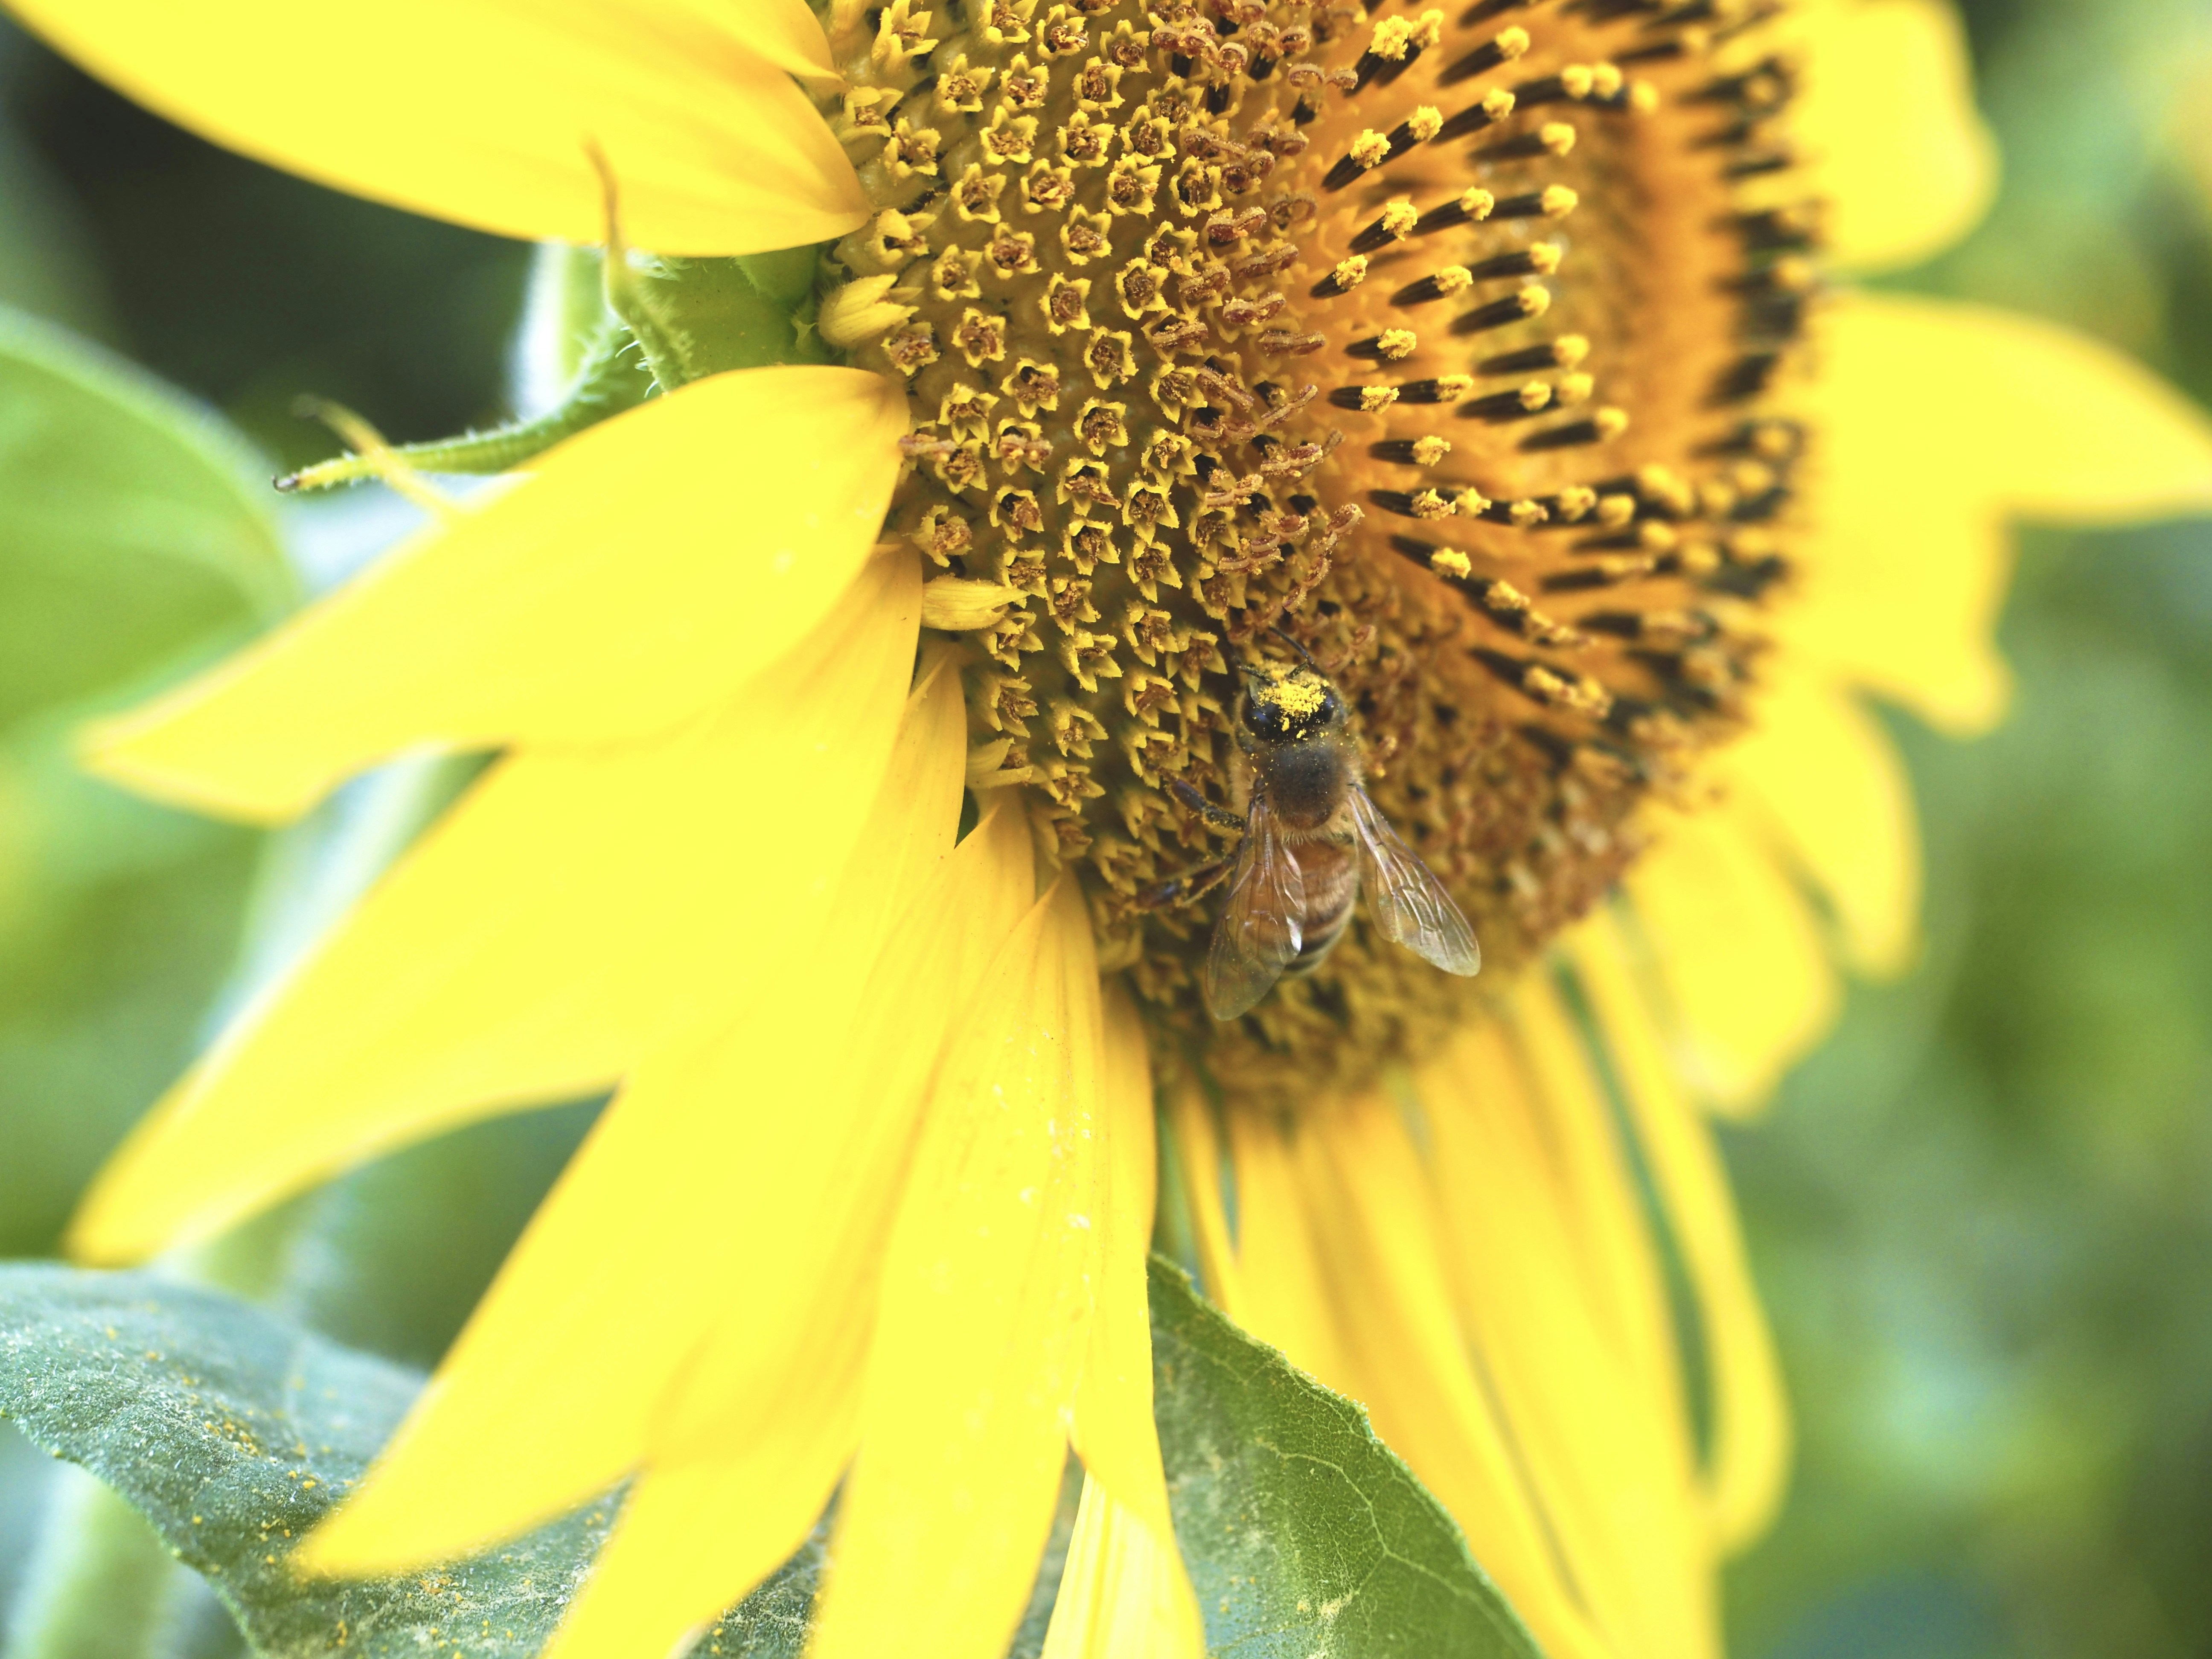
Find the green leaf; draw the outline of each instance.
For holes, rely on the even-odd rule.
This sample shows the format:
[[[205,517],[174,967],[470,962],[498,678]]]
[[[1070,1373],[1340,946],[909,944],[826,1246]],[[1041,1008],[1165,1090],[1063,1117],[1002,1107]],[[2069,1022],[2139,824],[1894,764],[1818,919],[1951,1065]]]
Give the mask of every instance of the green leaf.
[[[1456,1522],[1372,1431],[1364,1408],[1322,1387],[1203,1302],[1181,1269],[1155,1256],[1151,1283],[1156,1406],[1176,1531],[1206,1623],[1209,1651],[1243,1659],[1361,1659],[1388,1655],[1418,1659],[1534,1659],[1540,1650],[1502,1595],[1472,1558]]]
[[[81,773],[70,752],[76,730],[89,714],[116,707],[246,636],[292,604],[295,593],[273,520],[265,470],[218,419],[128,365],[52,326],[0,307],[0,1113],[9,1154],[0,1161],[0,1253],[48,1250],[77,1190],[123,1127],[173,1079],[197,1047],[204,1012],[232,958],[259,836],[149,805]]]
[[[129,365],[22,313],[0,310],[0,729],[38,709],[98,696],[213,639],[235,637],[286,610],[295,596],[266,494],[267,471],[218,419]]]
[[[96,1273],[40,1265],[0,1267],[0,1406],[36,1445],[89,1468],[143,1513],[171,1550],[211,1581],[258,1653],[276,1658],[529,1655],[541,1646],[595,1551],[614,1507],[602,1503],[466,1563],[405,1579],[364,1583],[296,1579],[284,1564],[288,1553],[358,1478],[422,1384],[420,1373],[340,1348],[240,1301],[137,1273]]]

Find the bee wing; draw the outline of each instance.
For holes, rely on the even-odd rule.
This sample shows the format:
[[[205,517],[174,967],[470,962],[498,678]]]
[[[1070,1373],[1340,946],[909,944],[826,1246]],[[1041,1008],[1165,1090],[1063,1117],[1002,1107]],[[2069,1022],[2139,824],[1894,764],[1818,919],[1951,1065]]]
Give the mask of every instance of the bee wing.
[[[1435,875],[1401,839],[1361,788],[1354,785],[1349,797],[1357,836],[1361,876],[1376,928],[1384,937],[1409,949],[1437,968],[1459,976],[1472,976],[1479,971],[1481,954],[1468,922]]]
[[[1262,795],[1255,793],[1224,909],[1213,934],[1204,979],[1208,1009],[1218,1020],[1231,1020],[1251,1009],[1264,997],[1302,948],[1304,892],[1302,873]]]

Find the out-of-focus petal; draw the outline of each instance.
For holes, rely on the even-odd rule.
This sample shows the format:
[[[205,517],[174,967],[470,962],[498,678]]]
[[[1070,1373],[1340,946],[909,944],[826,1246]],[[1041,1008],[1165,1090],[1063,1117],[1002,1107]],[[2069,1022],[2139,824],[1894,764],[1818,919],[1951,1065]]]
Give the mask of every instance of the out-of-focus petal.
[[[1156,1528],[1117,1503],[1103,1483],[1086,1475],[1062,1576],[1042,1651],[1042,1659],[1203,1659],[1204,1630],[1170,1534],[1164,1540]]]
[[[1066,1419],[1085,1353],[1095,1297],[1089,1275],[1102,1199],[1097,1123],[1104,1060],[1098,978],[1088,910],[1072,878],[1063,877],[1014,931],[947,1055],[887,1250],[860,1452],[840,1504],[832,1576],[819,1601],[814,1659],[857,1659],[895,1652],[921,1659],[999,1659],[1019,1620],[1046,1543],[1067,1453]]]
[[[1717,1547],[1724,1552],[1744,1547],[1762,1534],[1778,1510],[1786,1485],[1791,1441],[1790,1413],[1775,1351],[1752,1279],[1724,1170],[1705,1118],[1684,1097],[1613,917],[1601,911],[1571,933],[1567,944],[1621,1088],[1664,1213],[1677,1240],[1698,1303],[1712,1402],[1712,1433],[1705,1482]]]
[[[1995,198],[2000,166],[1996,143],[1975,107],[1966,40],[1960,19],[1946,0],[1815,0],[1785,15],[1784,29],[1796,38],[1803,80],[1790,112],[1793,137],[1813,164],[1814,190],[1826,202],[1826,250],[1842,266],[1863,272],[1917,264],[1961,238],[1979,221]]]
[[[904,404],[879,377],[836,368],[778,367],[718,375],[593,428],[550,453],[535,477],[485,507],[422,535],[266,640],[152,704],[95,730],[90,760],[104,775],[173,803],[224,816],[278,822],[301,811],[349,773],[422,744],[464,749],[600,744],[663,731],[722,700],[781,658],[841,602],[874,543],[896,471]]]
[[[742,996],[775,969],[774,955],[738,948],[739,940],[786,937],[817,908],[859,836],[890,752],[918,629],[920,573],[911,556],[876,560],[850,592],[850,604],[737,704],[668,739],[615,751],[511,758],[478,785],[264,1003],[246,1012],[185,1083],[138,1127],[94,1184],[72,1232],[72,1249],[97,1261],[126,1260],[209,1231],[373,1154],[498,1110],[571,1097],[609,1085],[665,1036]],[[776,780],[775,810],[763,811],[761,780]]]
[[[624,235],[635,245],[667,254],[731,255],[815,242],[842,234],[866,219],[866,200],[842,149],[787,72],[826,73],[828,46],[794,0],[384,0],[370,12],[258,0],[179,5],[156,0],[12,0],[11,10],[64,54],[137,101],[215,142],[324,185],[504,236],[596,243],[606,230],[602,187],[590,150],[601,151],[617,184]]]
[[[1991,639],[2010,569],[2009,517],[2090,525],[2212,510],[2212,421],[2141,365],[2068,329],[1998,310],[1917,298],[1861,294],[1841,296],[1823,311],[1817,339],[1822,371],[1812,391],[1820,433],[1801,597],[1777,611],[1776,629],[1796,651],[1959,733],[1985,729],[2002,712],[2009,682]]]
[[[1828,1029],[1839,1001],[1839,985],[1803,896],[1724,804],[1687,815],[1668,813],[1658,822],[1656,842],[1632,871],[1625,884],[1645,936],[1674,1029],[1676,1060],[1689,1084],[1716,1109],[1741,1113],[1761,1106],[1782,1071]]]
[[[1751,732],[1723,752],[1720,763],[1740,792],[1745,805],[1772,836],[1778,848],[1818,885],[1832,907],[1848,965],[1870,975],[1893,975],[1910,966],[1919,938],[1920,854],[1917,817],[1909,781],[1888,735],[1853,695],[1808,674],[1796,672],[1786,659],[1768,670]]]
[[[1346,1390],[1369,1406],[1377,1431],[1459,1520],[1474,1554],[1551,1653],[1564,1658],[1603,1653],[1569,1583],[1590,1564],[1571,1558],[1564,1575],[1554,1554],[1557,1516],[1543,1514],[1525,1482],[1522,1457],[1472,1360],[1476,1334],[1463,1324],[1451,1292],[1446,1241],[1420,1166],[1395,1107],[1377,1096],[1327,1104],[1292,1149],[1332,1307],[1345,1333],[1352,1375]],[[1256,1278],[1266,1267],[1255,1260],[1247,1267]]]

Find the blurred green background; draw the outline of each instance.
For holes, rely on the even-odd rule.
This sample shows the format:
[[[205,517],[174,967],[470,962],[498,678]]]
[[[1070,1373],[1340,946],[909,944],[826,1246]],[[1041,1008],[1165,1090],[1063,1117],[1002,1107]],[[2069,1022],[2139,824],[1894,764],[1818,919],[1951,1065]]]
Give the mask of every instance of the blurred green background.
[[[1959,745],[1893,719],[1918,785],[1928,848],[1928,951],[1911,979],[1855,992],[1841,1030],[1789,1081],[1768,1120],[1728,1145],[1802,1425],[1800,1469],[1784,1522],[1729,1577],[1729,1620],[1738,1659],[2212,1656],[2212,524],[2088,535],[2030,530],[2003,634],[2021,686],[2014,719],[1991,738]],[[526,251],[321,191],[190,139],[83,79],[0,22],[0,302],[66,324],[224,410],[278,468],[319,458],[331,445],[288,410],[307,391],[352,405],[395,438],[436,436],[501,416],[507,339],[526,279]],[[2129,349],[2212,405],[2212,5],[2167,0],[1980,0],[1965,8],[1985,108],[2006,149],[2007,184],[1991,218],[1966,245],[1896,285],[2004,303],[2071,323]],[[148,811],[133,833],[155,851],[101,865],[28,909],[11,889],[0,842],[0,1254],[48,1253],[76,1186],[200,1042],[222,999],[238,994],[242,906],[255,891],[341,895],[354,868],[438,793],[434,778],[405,799],[350,798],[276,843]],[[343,1339],[421,1363],[434,1357],[589,1117],[586,1107],[471,1130],[305,1200],[210,1274],[271,1292]],[[51,1468],[0,1427],[0,1609],[20,1587]],[[318,509],[288,508],[287,532],[334,568],[401,521],[367,495]],[[228,1651],[222,1619],[185,1596],[160,1647],[178,1655]]]

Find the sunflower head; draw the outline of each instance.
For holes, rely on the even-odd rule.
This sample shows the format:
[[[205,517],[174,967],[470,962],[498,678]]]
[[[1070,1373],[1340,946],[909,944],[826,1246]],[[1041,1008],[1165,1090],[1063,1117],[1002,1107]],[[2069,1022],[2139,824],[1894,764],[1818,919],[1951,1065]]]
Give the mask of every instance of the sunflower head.
[[[841,129],[878,212],[838,247],[824,332],[907,386],[915,428],[891,524],[937,567],[1014,596],[975,627],[967,687],[981,787],[1024,789],[1060,855],[1082,866],[1107,964],[1128,969],[1167,1050],[1257,1099],[1342,1081],[1424,1044],[1475,994],[1374,937],[1363,920],[1329,963],[1229,1027],[1209,1020],[1196,995],[1208,902],[1160,912],[1139,897],[1220,851],[1190,794],[1231,805],[1249,788],[1236,711],[1298,721],[1339,694],[1377,805],[1447,883],[1498,963],[1522,961],[1608,887],[1635,849],[1634,808],[1735,724],[1756,642],[1753,605],[1781,576],[1798,430],[1764,408],[1812,286],[1813,215],[1771,188],[1791,155],[1776,129],[1791,73],[1737,39],[1739,7],[1477,3],[1461,11],[1268,0],[958,0],[933,10],[900,1],[840,13],[832,45],[850,80]],[[1313,666],[1239,670],[1270,629],[1285,635]]]

